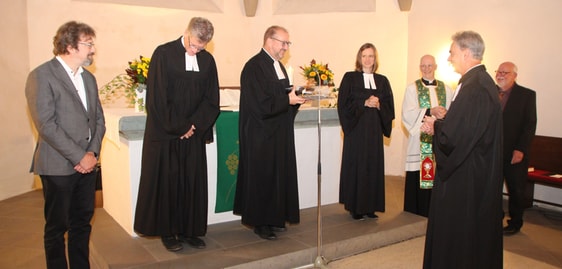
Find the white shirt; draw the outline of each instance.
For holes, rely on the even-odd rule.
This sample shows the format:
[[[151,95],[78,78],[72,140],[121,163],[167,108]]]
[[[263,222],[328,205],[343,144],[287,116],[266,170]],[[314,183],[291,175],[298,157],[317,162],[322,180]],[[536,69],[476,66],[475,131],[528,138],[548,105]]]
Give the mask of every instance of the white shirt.
[[[81,75],[84,71],[82,67],[81,66],[78,68],[76,73],[74,73],[72,69],[64,62],[60,56],[56,56],[56,58],[62,65],[66,71],[74,86],[79,96],[86,111],[87,111],[88,108],[87,103],[86,92],[83,80]]]
[[[61,63],[63,67],[66,71],[70,78],[79,96],[86,111],[88,110],[87,100],[86,96],[86,92],[82,76],[81,75],[84,70],[81,65],[77,70],[76,75],[69,66],[58,56],[56,56],[56,59]],[[90,141],[91,137],[91,131],[89,128],[89,134],[88,141]]]

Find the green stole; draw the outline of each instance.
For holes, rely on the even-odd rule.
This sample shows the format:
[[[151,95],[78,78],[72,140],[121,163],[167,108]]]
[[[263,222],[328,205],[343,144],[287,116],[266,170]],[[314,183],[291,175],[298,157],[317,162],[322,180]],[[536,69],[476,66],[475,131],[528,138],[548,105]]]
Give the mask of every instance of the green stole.
[[[433,136],[422,132],[420,135],[421,164],[420,171],[420,189],[431,189],[433,186],[433,182],[435,175],[435,162],[434,155],[432,151],[432,140]],[[431,109],[431,103],[430,99],[429,88],[424,85],[419,78],[416,82],[418,98],[420,108]],[[439,106],[446,107],[446,92],[444,84],[442,81],[437,81],[436,93]]]

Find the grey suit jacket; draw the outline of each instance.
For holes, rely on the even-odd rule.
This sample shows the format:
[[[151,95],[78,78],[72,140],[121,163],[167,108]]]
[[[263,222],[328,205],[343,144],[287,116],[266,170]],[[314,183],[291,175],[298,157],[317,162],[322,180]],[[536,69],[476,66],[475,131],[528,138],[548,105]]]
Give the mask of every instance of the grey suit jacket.
[[[79,163],[87,152],[93,152],[99,156],[102,139],[105,133],[105,122],[103,112],[98,94],[96,79],[89,71],[85,70],[82,74],[85,87],[88,111],[86,111],[75,87],[62,65],[57,59],[53,59],[39,66],[28,75],[25,92],[31,117],[38,132],[38,139],[30,171],[40,175],[64,176],[75,173],[74,166]]]

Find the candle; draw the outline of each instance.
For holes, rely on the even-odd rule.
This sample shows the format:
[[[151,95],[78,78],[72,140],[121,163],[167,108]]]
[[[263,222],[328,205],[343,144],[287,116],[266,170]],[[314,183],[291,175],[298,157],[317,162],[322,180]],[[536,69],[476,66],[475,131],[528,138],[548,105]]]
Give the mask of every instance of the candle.
[[[293,85],[293,70],[292,66],[288,66],[287,71],[286,69],[287,73],[290,86],[291,85]]]

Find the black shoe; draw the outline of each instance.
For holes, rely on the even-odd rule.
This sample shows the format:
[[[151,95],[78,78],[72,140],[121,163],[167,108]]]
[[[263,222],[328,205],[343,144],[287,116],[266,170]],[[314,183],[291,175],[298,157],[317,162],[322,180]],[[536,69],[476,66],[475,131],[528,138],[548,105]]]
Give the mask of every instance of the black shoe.
[[[351,214],[353,219],[358,220],[364,220],[363,214],[355,214],[353,213]]]
[[[503,235],[508,236],[513,235],[519,232],[520,230],[520,228],[518,228],[511,226],[507,225],[509,226],[504,227],[503,230]]]
[[[178,240],[181,242],[186,243],[195,248],[199,249],[203,249],[206,247],[206,243],[201,239],[197,237],[188,237],[180,235],[179,237],[178,235]]]
[[[260,238],[268,240],[273,240],[277,239],[276,235],[275,234],[270,228],[269,226],[256,226],[254,229],[254,233],[256,233]]]
[[[175,252],[183,249],[183,247],[181,243],[179,242],[175,236],[162,236],[161,239],[163,244],[166,248],[168,251]]]
[[[378,216],[377,215],[373,213],[369,213],[368,215],[367,213],[367,217],[374,219],[378,219]]]
[[[287,230],[285,226],[269,226],[271,231],[274,232],[285,232]]]

